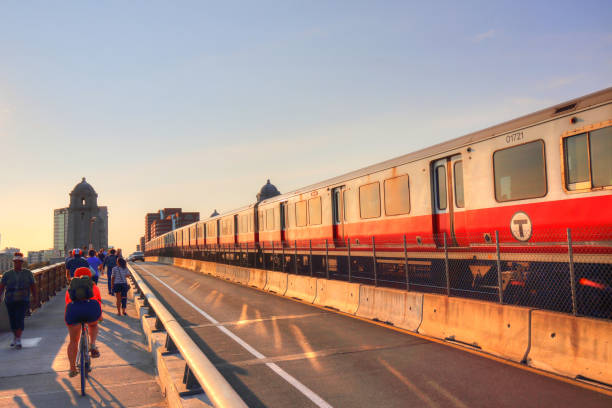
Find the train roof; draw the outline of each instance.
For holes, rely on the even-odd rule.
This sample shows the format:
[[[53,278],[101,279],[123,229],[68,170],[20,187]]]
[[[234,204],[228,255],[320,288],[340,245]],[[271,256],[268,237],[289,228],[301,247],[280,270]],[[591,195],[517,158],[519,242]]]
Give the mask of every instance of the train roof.
[[[378,163],[332,178],[288,192],[260,202],[260,205],[284,200],[292,196],[330,186],[336,185],[340,183],[410,162],[433,156],[460,148],[510,132],[566,115],[569,115],[581,110],[598,105],[612,102],[612,86],[605,89],[546,108],[524,116],[478,131],[410,153]]]

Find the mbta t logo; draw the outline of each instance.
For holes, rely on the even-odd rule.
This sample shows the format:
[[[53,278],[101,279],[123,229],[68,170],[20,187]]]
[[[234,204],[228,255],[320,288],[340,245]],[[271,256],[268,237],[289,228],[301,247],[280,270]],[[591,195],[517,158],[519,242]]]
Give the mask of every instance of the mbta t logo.
[[[528,215],[523,211],[519,211],[512,216],[510,223],[510,227],[513,237],[519,241],[525,242],[529,240],[532,234],[532,224],[530,219]]]

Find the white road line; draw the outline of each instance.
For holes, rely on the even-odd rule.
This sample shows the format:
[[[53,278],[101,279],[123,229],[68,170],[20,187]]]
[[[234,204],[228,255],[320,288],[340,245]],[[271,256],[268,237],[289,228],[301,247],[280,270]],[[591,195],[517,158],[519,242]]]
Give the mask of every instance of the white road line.
[[[266,359],[267,357],[255,349],[228,329],[224,326],[219,325],[219,322],[207,313],[198,307],[174,289],[161,280],[151,272],[146,269],[143,264],[139,266],[146,271],[155,279],[171,291],[212,323],[220,330],[239,344],[250,353],[258,359]],[[274,363],[266,363],[267,366],[293,386],[309,399],[316,405],[322,408],[331,408],[333,407],[310,389]]]

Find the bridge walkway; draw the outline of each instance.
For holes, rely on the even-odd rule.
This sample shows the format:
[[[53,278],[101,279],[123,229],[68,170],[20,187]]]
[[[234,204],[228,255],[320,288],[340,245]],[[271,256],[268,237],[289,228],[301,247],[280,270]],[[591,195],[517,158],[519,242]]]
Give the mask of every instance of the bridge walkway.
[[[93,360],[93,367],[86,389],[88,396],[80,396],[80,383],[79,376],[72,378],[68,376],[69,366],[66,350],[68,336],[64,321],[64,290],[57,295],[26,319],[22,351],[8,348],[13,333],[0,333],[0,407],[35,407],[46,408],[87,407],[163,407],[167,406],[156,379],[155,369],[151,354],[147,352],[140,322],[132,303],[128,304],[128,316],[116,315],[115,300],[105,290],[107,281],[102,277],[99,282],[103,299],[104,320],[101,324],[97,343],[102,357]]]
[[[518,407],[565,406],[612,407],[611,396],[459,349],[368,322],[177,267],[151,263],[139,264],[134,267],[178,321],[250,407],[361,407]]]

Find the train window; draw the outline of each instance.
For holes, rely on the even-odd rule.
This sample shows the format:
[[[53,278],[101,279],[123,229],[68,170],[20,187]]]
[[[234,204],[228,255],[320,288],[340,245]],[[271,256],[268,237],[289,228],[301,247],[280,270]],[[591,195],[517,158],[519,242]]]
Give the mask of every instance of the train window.
[[[279,228],[280,230],[280,222],[279,211],[279,207],[275,207],[273,210],[274,224],[275,228]],[[279,220],[279,222],[277,225],[276,221]]]
[[[454,176],[455,198],[455,204],[457,208],[464,208],[464,191],[463,174],[463,170],[462,161],[456,161],[454,164]]]
[[[259,220],[258,227],[260,231],[264,231],[265,230],[265,226],[264,213],[263,211],[259,211]]]
[[[592,171],[593,187],[597,187],[612,186],[612,160],[609,159],[612,157],[612,127],[607,127],[590,132],[591,154],[591,165]]]
[[[309,221],[309,225],[319,225],[322,223],[321,202],[321,197],[317,197],[308,200]]]
[[[307,224],[307,204],[306,200],[304,200],[295,203],[296,225],[297,227],[306,226]]]
[[[446,167],[444,165],[436,167],[435,171],[436,179],[436,184],[437,204],[439,210],[445,210],[447,207],[447,198],[446,175]]]
[[[564,148],[565,180],[567,190],[579,190],[604,187],[612,185],[612,162],[608,159],[612,154],[612,127],[605,127],[593,131],[564,138],[563,143]]]
[[[500,202],[532,198],[541,197],[545,196],[547,191],[547,184],[543,141],[540,140],[497,151],[493,155],[493,160],[495,184],[495,194],[496,200]]]
[[[403,175],[397,177],[391,178],[384,181],[385,197],[385,215],[393,215],[408,214],[410,210],[409,181],[408,175]]]
[[[343,208],[344,216],[344,221],[348,221],[349,217],[348,212],[350,208],[349,203],[351,201],[351,197],[353,196],[352,190],[350,188],[346,188],[348,189],[343,190],[343,198],[344,210]]]
[[[266,230],[271,231],[269,230],[274,230],[274,209],[272,208],[267,210],[266,211]]]
[[[380,204],[380,193],[379,182],[375,182],[369,184],[363,185],[359,187],[360,211],[360,216],[365,219],[369,218],[373,218],[380,217],[381,213]]]
[[[590,175],[588,155],[588,135],[585,133],[570,137],[564,138],[565,156],[566,184],[568,189],[573,190],[579,188],[576,183],[588,183],[587,189],[590,187]]]

